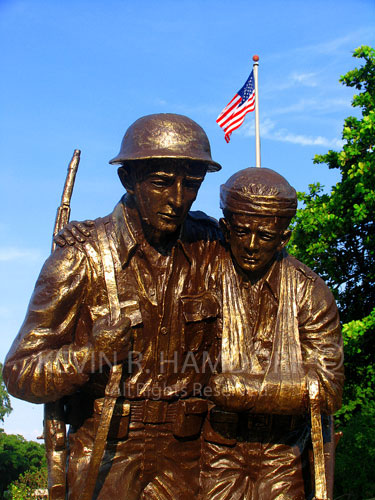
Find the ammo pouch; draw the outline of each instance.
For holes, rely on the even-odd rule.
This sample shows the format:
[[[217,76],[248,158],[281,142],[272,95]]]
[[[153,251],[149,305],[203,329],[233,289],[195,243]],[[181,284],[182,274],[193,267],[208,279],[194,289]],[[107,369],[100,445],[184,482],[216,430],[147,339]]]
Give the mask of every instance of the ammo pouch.
[[[128,435],[130,423],[155,424],[167,424],[174,435],[178,438],[184,438],[193,437],[199,435],[202,427],[203,422],[208,410],[208,404],[207,400],[196,398],[185,399],[170,403],[166,401],[155,400],[125,401],[118,400],[115,405],[108,434],[108,439],[126,439]],[[104,398],[94,400],[93,410],[93,414],[96,430],[98,428],[103,407]]]
[[[237,441],[237,430],[239,418],[238,414],[233,412],[221,410],[215,407],[211,409],[211,410],[205,422],[203,433],[203,436],[205,440],[216,444],[234,446]]]
[[[178,401],[176,417],[172,425],[172,432],[176,437],[181,438],[193,437],[199,435],[201,430],[204,418],[206,416],[208,409],[208,401],[200,398],[190,398],[190,399]]]

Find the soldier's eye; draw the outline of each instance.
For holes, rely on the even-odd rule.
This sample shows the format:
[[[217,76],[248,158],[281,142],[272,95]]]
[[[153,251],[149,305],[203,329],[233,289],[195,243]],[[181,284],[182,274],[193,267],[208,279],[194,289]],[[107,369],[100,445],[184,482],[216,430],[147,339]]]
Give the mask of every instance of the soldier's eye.
[[[276,235],[270,233],[264,232],[260,232],[260,236],[263,240],[270,241],[274,240],[276,237]]]
[[[151,179],[152,186],[153,185],[157,187],[165,187],[170,185],[171,184],[171,180],[166,178],[153,178],[155,179]]]
[[[244,230],[236,229],[235,228],[234,232],[237,236],[241,237],[246,235],[246,232]]]

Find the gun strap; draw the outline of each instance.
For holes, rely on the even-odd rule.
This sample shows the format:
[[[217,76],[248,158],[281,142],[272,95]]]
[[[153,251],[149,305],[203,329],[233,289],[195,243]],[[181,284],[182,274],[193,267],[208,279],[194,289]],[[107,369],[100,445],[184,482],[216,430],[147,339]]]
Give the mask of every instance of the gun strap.
[[[120,318],[121,313],[116,280],[114,264],[109,242],[106,231],[103,219],[98,219],[96,226],[97,233],[100,253],[103,269],[103,271],[107,292],[111,323],[117,322]]]
[[[315,480],[315,495],[314,500],[328,500],[326,480],[324,452],[321,417],[320,406],[320,388],[318,378],[308,377],[308,386],[311,417],[311,436],[313,448]]]
[[[106,444],[111,421],[116,401],[119,395],[120,383],[122,375],[122,363],[112,366],[110,373],[109,378],[105,391],[105,396],[99,424],[95,438],[85,486],[81,500],[92,500],[102,459]],[[100,252],[108,298],[111,323],[117,322],[120,318],[121,313],[119,300],[118,296],[114,264],[112,255],[103,219],[99,219],[96,224]]]

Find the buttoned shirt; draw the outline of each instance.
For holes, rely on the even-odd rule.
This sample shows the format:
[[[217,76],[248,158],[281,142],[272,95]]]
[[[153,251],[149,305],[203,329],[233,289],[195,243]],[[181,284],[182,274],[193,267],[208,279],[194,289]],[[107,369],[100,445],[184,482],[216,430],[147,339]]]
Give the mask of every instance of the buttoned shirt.
[[[145,239],[137,211],[124,197],[111,214],[102,219],[113,258],[119,302],[122,312],[132,320],[133,350],[124,366],[121,394],[130,399],[170,399],[189,396],[207,382],[214,364],[220,330],[220,303],[216,294],[219,238],[217,223],[200,212],[191,212],[182,227],[178,238],[165,255],[158,253]],[[109,314],[109,305],[96,231],[92,231],[92,235],[83,243],[57,249],[47,260],[38,279],[23,325],[8,354],[4,367],[4,377],[10,393],[19,398],[38,403],[52,401],[80,390],[98,397],[103,396],[109,370],[105,363],[103,369],[92,371],[87,360],[93,349],[92,329],[95,322]]]
[[[323,280],[305,265],[283,251],[278,256],[264,277],[255,285],[243,280],[235,269],[227,254],[223,255],[224,292],[223,301],[223,351],[222,355],[223,371],[230,372],[240,372],[260,380],[257,401],[252,403],[253,411],[259,413],[301,413],[307,410],[307,397],[304,377],[312,370],[319,378],[321,390],[322,410],[330,414],[340,409],[344,377],[343,364],[343,348],[339,316],[333,295]],[[244,408],[248,409],[249,403],[242,397]]]

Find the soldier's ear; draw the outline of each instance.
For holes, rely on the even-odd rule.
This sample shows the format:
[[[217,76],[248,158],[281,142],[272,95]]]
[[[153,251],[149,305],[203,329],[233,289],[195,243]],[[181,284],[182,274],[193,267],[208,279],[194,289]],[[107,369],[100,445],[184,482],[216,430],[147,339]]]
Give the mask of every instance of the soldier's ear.
[[[230,244],[230,234],[229,225],[228,221],[224,218],[220,218],[219,222],[220,228],[222,232],[226,243]]]
[[[132,195],[134,194],[134,181],[132,173],[132,171],[124,166],[122,166],[118,168],[118,175],[122,184],[125,188],[128,193]]]
[[[279,251],[283,249],[286,246],[290,239],[292,234],[292,231],[287,229],[283,231],[280,244],[278,249]]]

